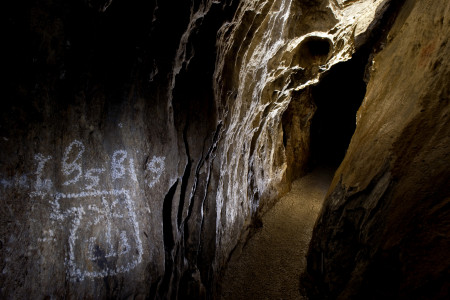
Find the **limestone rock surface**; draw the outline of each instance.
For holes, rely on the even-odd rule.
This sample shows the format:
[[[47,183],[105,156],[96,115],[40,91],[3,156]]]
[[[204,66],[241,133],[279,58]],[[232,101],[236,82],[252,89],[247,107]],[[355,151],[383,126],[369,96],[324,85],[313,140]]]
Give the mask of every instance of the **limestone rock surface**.
[[[446,1],[408,1],[404,3],[381,49],[373,58],[370,68],[370,77],[365,98],[357,114],[357,127],[344,160],[336,173],[321,214],[315,227],[308,255],[308,269],[303,281],[313,280],[308,292],[311,299],[446,299],[450,293],[449,288],[450,260],[447,253],[450,248],[449,171],[450,160],[449,85],[450,79],[449,46],[450,4]]]
[[[386,16],[397,1],[379,0],[241,0],[142,1],[96,0],[83,1],[34,0],[24,3],[8,1],[2,11],[5,28],[4,94],[0,106],[0,298],[110,298],[201,299],[214,297],[215,284],[239,241],[244,241],[266,211],[290,188],[290,183],[308,170],[311,154],[311,128],[315,112],[321,109],[315,101],[320,83],[345,61],[352,61],[354,56],[366,57],[385,27]],[[412,205],[422,205],[429,191],[436,191],[435,200],[445,195],[448,124],[447,62],[444,58],[448,51],[448,6],[444,1],[416,3],[408,0],[387,40],[385,48],[378,53],[371,68],[368,93],[358,116],[358,130],[328,198],[335,199],[335,191],[346,190],[364,193],[374,184],[380,191],[387,184],[390,195],[384,205],[392,207],[393,215],[379,215],[387,221],[382,235],[364,232],[386,243],[387,230],[396,230],[401,237],[408,235],[395,226],[395,214],[411,216],[410,222],[417,224]],[[321,217],[310,252],[310,260],[314,261],[319,239],[328,235],[328,221]],[[437,200],[427,206],[444,220]],[[394,199],[407,199],[411,193],[421,195],[406,204]],[[336,213],[329,199],[323,215]],[[404,212],[396,207],[408,204]],[[408,277],[414,283],[422,278]],[[349,197],[342,197],[342,208]],[[430,222],[431,214],[421,221]],[[397,245],[409,246],[407,240]]]
[[[227,1],[86,1],[35,0],[24,3],[9,2],[2,11],[2,19],[6,20],[5,49],[8,59],[2,71],[6,90],[1,102],[0,119],[0,298],[12,299],[77,298],[152,298],[201,297],[214,275],[210,271],[214,253],[215,225],[204,227],[209,221],[203,211],[213,212],[213,202],[206,203],[205,195],[209,186],[211,153],[217,142],[218,121],[211,81],[214,70],[216,34],[222,24],[233,16],[234,6]]]
[[[316,107],[310,95],[310,88],[319,81],[321,75],[338,63],[350,59],[357,46],[364,43],[387,8],[388,1],[300,1],[279,0],[275,1],[241,1],[232,21],[221,27],[218,43],[219,50],[214,79],[216,100],[220,116],[224,123],[218,154],[220,158],[217,200],[218,251],[217,256],[218,269],[227,259],[229,254],[239,239],[244,239],[247,231],[242,229],[251,227],[253,222],[282,195],[288,191],[290,182],[306,172],[310,149],[310,123]]]

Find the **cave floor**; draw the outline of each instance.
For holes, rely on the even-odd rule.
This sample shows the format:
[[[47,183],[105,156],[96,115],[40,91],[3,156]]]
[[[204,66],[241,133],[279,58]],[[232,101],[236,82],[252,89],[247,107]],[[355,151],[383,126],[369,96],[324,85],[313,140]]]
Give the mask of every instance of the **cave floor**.
[[[306,255],[311,237],[312,230],[333,175],[333,170],[324,168],[318,168],[311,173],[293,182],[291,191],[282,198],[262,217],[263,227],[254,234],[243,248],[241,253],[232,256],[221,284],[221,299],[303,299],[299,292],[299,277],[306,266]]]

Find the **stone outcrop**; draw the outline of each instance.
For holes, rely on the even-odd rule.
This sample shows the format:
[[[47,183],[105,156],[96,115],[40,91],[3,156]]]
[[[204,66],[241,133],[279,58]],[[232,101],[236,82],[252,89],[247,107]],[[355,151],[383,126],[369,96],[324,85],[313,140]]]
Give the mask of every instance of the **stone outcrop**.
[[[447,252],[450,248],[449,229],[449,144],[450,140],[449,101],[450,64],[447,57],[450,52],[449,40],[450,8],[448,1],[406,1],[401,9],[391,30],[370,64],[370,79],[364,101],[358,112],[356,130],[344,160],[336,173],[321,214],[315,228],[308,256],[308,269],[302,283],[311,283],[309,294],[311,299],[446,299],[450,293],[448,284],[450,264]]]
[[[330,110],[323,110],[328,96],[320,92],[339,76],[339,67],[357,60],[358,80],[362,80],[365,64],[385,29],[395,1],[379,0],[282,0],[204,1],[35,0],[23,4],[9,1],[4,8],[7,31],[4,38],[7,62],[4,68],[6,92],[0,105],[0,278],[1,298],[109,298],[192,299],[213,297],[215,283],[239,241],[245,240],[253,228],[260,225],[260,215],[290,188],[291,180],[303,175],[317,158],[314,153],[322,144],[314,140]],[[440,215],[439,200],[445,194],[447,126],[448,93],[443,82],[448,78],[447,43],[448,7],[440,0],[441,6],[407,1],[382,50],[375,57],[366,98],[359,112],[357,131],[331,190],[310,251],[310,274],[314,283],[343,285],[350,275],[328,282],[317,274],[316,261],[326,249],[319,243],[323,237],[342,245],[329,223],[336,215],[334,195],[342,195],[337,204],[344,214],[348,199],[359,199],[355,205],[376,205],[372,226],[386,221],[380,235],[363,230],[380,247],[395,247],[394,236],[387,245],[387,230],[396,230],[401,238],[408,234],[394,221],[403,214],[415,222],[413,203]],[[432,209],[421,202],[433,188],[434,181],[438,187]],[[331,259],[347,268],[345,275],[353,269],[337,256]],[[413,192],[415,201],[397,202]],[[354,234],[345,225],[341,228],[348,238]],[[366,84],[359,82],[357,94],[364,93]],[[409,248],[410,239],[397,244]],[[346,107],[357,110],[357,101]],[[386,255],[374,248],[372,255]],[[328,288],[333,295],[342,288]],[[361,264],[376,256],[366,255]],[[371,194],[383,190],[383,197]],[[397,208],[408,203],[405,212]],[[419,20],[420,12],[430,12]],[[409,278],[411,284],[422,278]],[[432,213],[422,221],[431,221]]]

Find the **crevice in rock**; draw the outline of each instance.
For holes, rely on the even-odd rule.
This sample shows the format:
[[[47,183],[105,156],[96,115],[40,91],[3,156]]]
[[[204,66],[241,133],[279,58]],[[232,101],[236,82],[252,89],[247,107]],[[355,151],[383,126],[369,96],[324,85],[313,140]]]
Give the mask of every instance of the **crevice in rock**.
[[[216,230],[212,230],[213,226],[212,225],[216,223],[216,203],[214,186],[218,176],[215,171],[214,167],[214,163],[216,152],[222,129],[223,123],[219,122],[214,133],[212,144],[205,157],[205,158],[209,163],[209,172],[206,184],[203,206],[203,213],[204,213],[201,224],[201,234],[199,250],[200,254],[197,259],[197,264],[200,271],[201,280],[209,292],[211,290],[214,278],[214,270],[212,265],[215,257],[216,247],[215,241],[216,237]]]
[[[172,250],[172,249],[174,245],[174,239],[173,232],[171,214],[172,216],[172,203],[173,199],[179,180],[177,180],[172,186],[169,190],[164,199],[163,206],[163,226],[164,242],[165,250],[168,251]]]
[[[191,194],[189,199],[190,203],[185,221],[186,223],[190,220],[194,210],[195,203],[195,199],[202,198],[200,205],[196,208],[199,209],[204,206],[204,202],[207,197],[207,188],[209,184],[210,178],[210,165],[208,161],[210,157],[212,152],[217,148],[217,144],[222,124],[223,123],[219,123],[217,127],[212,140],[211,145],[205,155],[198,159],[198,164],[195,169],[194,181]],[[207,170],[206,180],[202,180],[200,172],[206,163],[207,164],[208,172]],[[189,235],[194,232],[189,231],[189,226],[184,227],[184,234],[185,240],[189,240]],[[203,224],[203,217],[199,220],[200,224],[199,229],[201,229]],[[199,191],[198,182],[202,183],[201,184],[200,189],[203,187],[204,189]],[[199,196],[198,191],[201,193],[205,193],[201,196]]]
[[[189,177],[190,177],[190,172],[192,164],[190,159],[189,158],[187,165],[186,165],[184,173],[182,177],[182,181],[180,195],[180,202],[178,210],[177,219],[177,223],[179,228],[181,227],[182,221],[182,217],[184,209],[185,200],[185,196]]]
[[[169,190],[164,199],[163,206],[163,235],[165,255],[165,273],[159,289],[160,296],[163,297],[167,292],[170,288],[170,283],[173,271],[173,256],[172,252],[174,247],[174,240],[172,222],[172,204],[175,192],[178,185],[179,180],[177,180],[172,186]]]
[[[217,147],[220,131],[222,127],[222,123],[219,123],[216,128],[212,141],[211,145],[206,153],[206,155],[201,157],[195,171],[194,182],[192,189],[192,199],[189,200],[195,199],[194,195],[195,195],[197,188],[197,183],[199,179],[200,175],[200,171],[201,169],[211,156],[212,153]],[[207,188],[209,184],[210,176],[210,164],[208,167],[208,172],[207,179],[205,183],[205,193],[202,202],[202,208],[207,195]],[[189,208],[187,215],[186,220],[189,220],[192,213],[193,207],[192,202]],[[202,226],[203,222],[203,217],[201,220],[200,227]],[[185,235],[186,239],[188,236],[188,232],[186,232]]]
[[[158,290],[158,285],[160,284],[162,277],[159,277],[151,283],[149,295],[149,299],[156,299],[156,294]]]
[[[208,190],[211,178],[213,153],[217,148],[217,144],[219,139],[222,123],[218,123],[215,132],[204,141],[205,146],[210,145],[205,154],[202,153],[195,168],[195,173],[193,177],[193,185],[188,199],[189,203],[183,225],[184,257],[187,268],[181,273],[178,295],[184,299],[195,299],[204,298],[205,286],[210,287],[213,279],[213,274],[211,268],[214,256],[214,250],[210,253],[203,253],[202,244],[202,236],[207,234],[209,239],[211,227],[205,228],[204,223],[206,218],[206,222],[215,216],[215,210],[209,210],[206,203],[209,198]],[[203,260],[199,257],[203,255],[207,256],[207,259]],[[212,254],[212,257],[208,256]]]
[[[188,182],[190,176],[192,164],[192,161],[190,156],[189,147],[187,139],[187,127],[186,125],[183,131],[183,138],[187,160],[187,165],[186,165],[184,173],[182,177],[181,186],[180,197],[180,201],[178,209],[177,220],[178,227],[180,227],[182,223],[182,216],[183,214],[186,195],[186,193]]]

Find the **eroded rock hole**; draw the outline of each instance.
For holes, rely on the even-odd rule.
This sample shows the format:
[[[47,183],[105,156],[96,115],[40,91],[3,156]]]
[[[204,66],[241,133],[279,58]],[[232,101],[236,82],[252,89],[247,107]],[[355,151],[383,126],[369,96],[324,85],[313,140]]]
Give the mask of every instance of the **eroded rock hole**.
[[[313,58],[316,57],[326,57],[329,55],[331,48],[331,41],[327,38],[320,37],[316,36],[310,36],[303,41],[302,51],[303,51],[309,56]]]
[[[356,127],[356,113],[361,104],[365,94],[366,88],[366,84],[363,79],[367,57],[364,53],[356,53],[351,60],[339,64],[335,66],[323,77],[318,85],[312,88],[311,95],[317,108],[311,123],[311,157],[310,159],[311,167],[322,166],[327,166],[335,168],[340,164],[344,157],[352,136]]]
[[[306,69],[310,71],[314,68],[310,67],[321,65],[325,63],[328,59],[333,46],[331,40],[326,37],[314,36],[308,36],[299,44],[298,49],[294,55],[292,59],[292,63]]]

